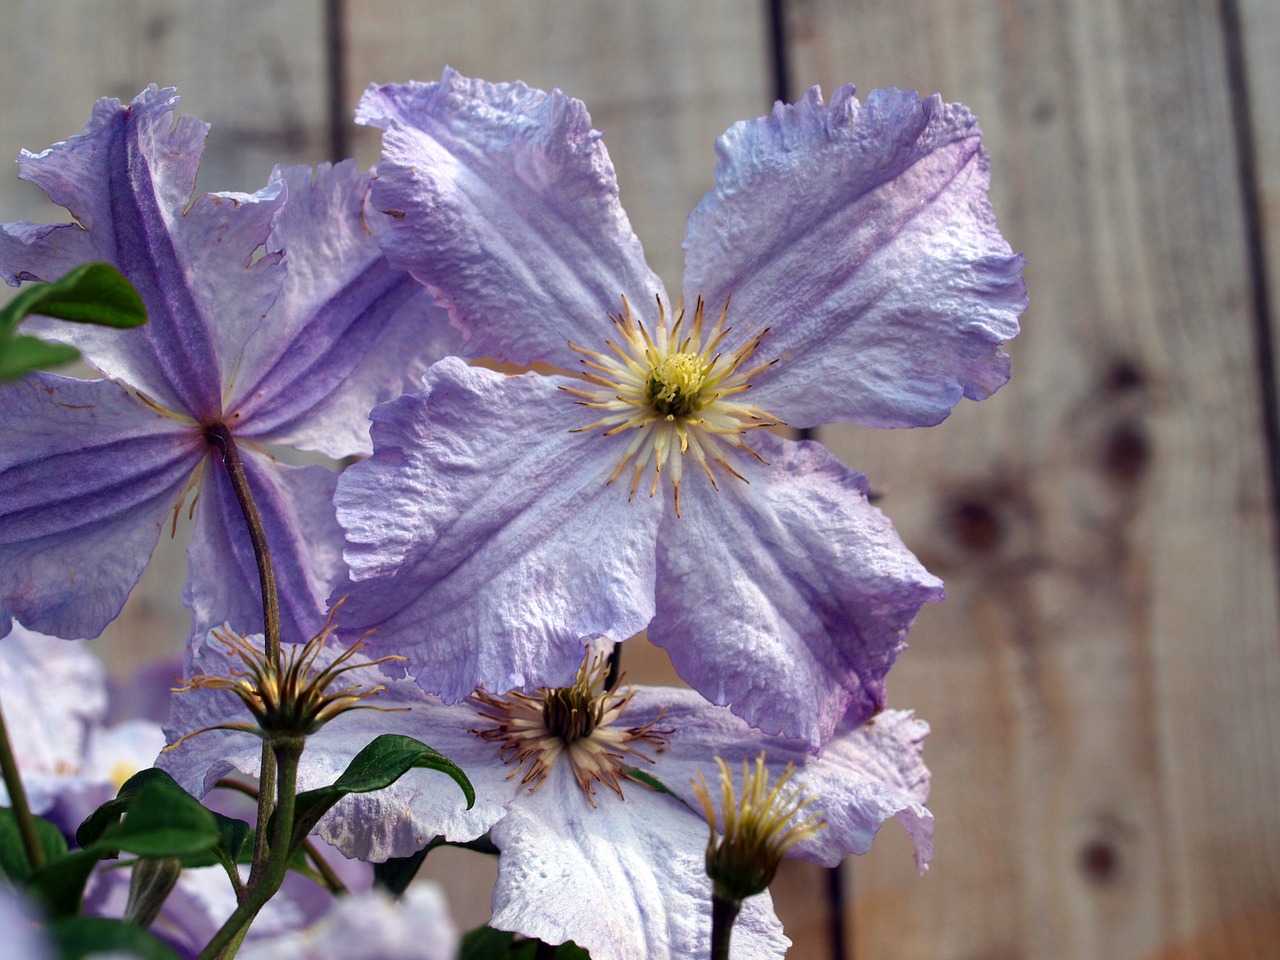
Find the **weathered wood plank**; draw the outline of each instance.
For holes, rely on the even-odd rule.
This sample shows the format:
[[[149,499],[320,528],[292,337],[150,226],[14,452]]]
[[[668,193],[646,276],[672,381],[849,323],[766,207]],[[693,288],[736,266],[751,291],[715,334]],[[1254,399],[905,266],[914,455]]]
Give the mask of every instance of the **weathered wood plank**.
[[[1276,561],[1241,204],[1218,7],[1214,3],[1010,2],[995,5],[814,1],[796,5],[791,22],[797,81],[936,89],[978,111],[993,155],[994,201],[1007,236],[1029,256],[1032,308],[1013,348],[1015,381],[989,402],[965,405],[940,428],[889,434],[849,427],[825,432],[827,442],[887,492],[884,507],[929,566],[948,580],[950,599],[923,616],[890,685],[890,703],[915,707],[936,726],[928,752],[939,821],[938,856],[931,876],[915,881],[890,842],[854,867],[855,944],[859,958],[1263,957],[1273,950],[1280,840],[1273,803],[1280,780],[1280,664]],[[1272,25],[1276,10],[1254,11]]]
[[[264,185],[273,165],[329,160],[321,0],[238,0],[201,4],[175,4],[161,0],[122,0],[108,4],[88,4],[72,0],[14,0],[4,6],[5,54],[0,60],[0,155],[14,157],[22,147],[36,152],[82,131],[97,98],[111,95],[127,102],[149,83],[177,87],[183,98],[180,110],[212,124],[197,189],[253,191]],[[158,655],[179,656],[190,622],[180,600],[186,565],[181,528],[177,542],[162,538],[158,560],[149,567],[121,618],[110,626],[99,649],[119,677]],[[18,180],[16,167],[10,166],[0,178],[0,215],[4,220],[63,221],[67,213],[49,203],[36,187]],[[13,291],[0,285],[0,297],[7,299]]]

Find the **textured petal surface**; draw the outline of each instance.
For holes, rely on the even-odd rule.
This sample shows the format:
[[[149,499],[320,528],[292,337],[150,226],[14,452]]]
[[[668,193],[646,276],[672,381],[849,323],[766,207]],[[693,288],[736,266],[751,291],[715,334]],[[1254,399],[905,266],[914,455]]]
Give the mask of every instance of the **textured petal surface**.
[[[966,108],[901,90],[875,90],[861,107],[847,85],[825,107],[816,87],[794,105],[778,105],[770,116],[733,125],[719,140],[716,185],[690,216],[686,239],[685,300],[701,295],[716,309],[732,294],[731,321],[742,338],[769,327],[761,354],[782,361],[757,377],[751,401],[798,427],[848,419],[880,427],[929,425],[941,421],[962,396],[982,400],[1008,379],[1008,359],[996,346],[1018,333],[1017,318],[1026,305],[1021,262],[1000,234],[987,198],[988,164],[976,122]]]
[[[716,492],[705,484],[690,485],[681,517],[665,515],[659,539],[656,615],[649,629],[650,640],[667,649],[681,677],[713,702],[725,705],[762,730],[822,744],[845,717],[852,723],[868,718],[883,706],[883,681],[922,603],[942,598],[941,582],[927,573],[901,541],[888,519],[866,502],[866,478],[842,465],[818,443],[788,441],[760,431],[751,442],[769,464],[739,460],[749,484],[727,479]]]
[[[897,817],[914,842],[916,865],[923,870],[932,856],[933,816],[925,807],[930,776],[922,760],[921,747],[929,726],[906,711],[883,711],[865,726],[842,727],[815,758],[803,742],[764,736],[726,709],[710,704],[691,690],[640,687],[624,715],[628,724],[641,725],[661,716],[660,726],[673,728],[670,745],[649,770],[694,809],[702,809],[691,784],[700,772],[717,797],[718,770],[712,758],[721,757],[735,770],[735,784],[739,785],[742,760],[754,762],[763,750],[772,783],[791,762],[797,765],[791,783],[816,799],[829,828],[797,845],[790,855],[834,867],[846,854],[866,854],[879,827]]]
[[[347,577],[341,554],[343,541],[331,501],[338,474],[321,466],[301,467],[286,466],[241,444],[239,449],[265,530],[278,585],[283,640],[303,643],[323,626],[330,592]],[[261,631],[263,614],[258,567],[243,514],[221,460],[215,455],[203,472],[195,528],[189,548],[189,573],[183,599],[193,614],[193,633],[202,634],[215,625],[228,622],[239,632]]]
[[[244,342],[258,327],[277,294],[284,273],[275,254],[254,258],[267,238],[284,197],[284,188],[275,185],[258,194],[210,194],[191,200],[207,125],[189,117],[177,117],[175,92],[151,87],[126,107],[116,100],[100,99],[85,132],[36,155],[23,152],[20,175],[42,187],[53,201],[67,208],[88,233],[91,257],[116,265],[138,289],[150,314],[147,326],[123,332],[82,324],[47,326],[48,330],[75,344],[104,372],[134,385],[165,406],[205,419],[220,414],[225,360],[234,360]],[[21,232],[34,241],[24,252],[7,241],[0,250],[10,261],[3,265],[3,275],[55,280],[70,264],[49,233],[40,238],[28,228]]]
[[[308,739],[299,773],[299,790],[314,789],[334,783],[355,755],[381,733],[399,733],[424,741],[461,766],[478,792],[476,805],[468,811],[459,787],[442,773],[412,770],[386,790],[346,797],[322,820],[318,832],[346,856],[377,862],[411,855],[438,834],[459,842],[477,838],[502,816],[514,789],[506,777],[510,770],[497,761],[497,748],[467,731],[480,720],[474,710],[465,704],[446,708],[408,679],[393,680],[372,667],[344,675],[352,682],[369,687],[382,683],[387,689],[367,703],[391,712],[363,710],[341,714]],[[174,750],[161,755],[157,765],[171,773],[189,792],[202,797],[222,776],[234,771],[256,778],[261,755],[261,741],[246,732],[215,730],[193,737]],[[243,704],[229,691],[199,689],[174,696],[166,731],[170,741],[216,724],[253,722]],[[188,672],[226,677],[238,664],[215,637],[208,635],[192,641]],[[335,648],[320,658],[325,664],[338,652]],[[368,663],[359,653],[349,663]],[[252,638],[260,646],[261,636]]]
[[[118,613],[145,566],[189,476],[204,453],[204,443],[190,425],[155,411],[112,381],[79,381],[45,373],[0,387],[0,617],[0,636],[14,617],[33,629],[66,637],[95,637]]]
[[[614,169],[582,103],[556,91],[549,94],[518,83],[490,84],[446,70],[440,82],[370,87],[356,112],[358,121],[384,128],[382,159],[374,186],[374,204],[395,218],[383,244],[391,261],[434,289],[454,321],[471,334],[465,352],[523,363],[538,361],[575,367],[578,359],[566,346],[569,339],[601,339],[611,328],[606,314],[619,311],[622,293],[636,303],[650,303],[663,288],[644,260],[642,249],[618,200]]]
[[[428,372],[425,391],[382,405],[374,411],[375,456],[346,470],[334,498],[349,545],[346,554],[354,582],[345,618],[360,628],[380,627],[371,640],[374,648],[409,655],[424,687],[454,702],[480,685],[496,690],[567,683],[582,661],[584,641],[600,635],[628,637],[644,627],[652,614],[654,539],[662,506],[661,498],[638,497],[629,504],[625,484],[605,484],[627,440],[569,432],[583,423],[583,414],[557,387],[568,380],[532,374],[512,378],[447,358]]]
[[[406,273],[389,268],[378,241],[388,219],[367,206],[370,174],[360,172],[351,160],[333,167],[277,169],[271,180],[285,182],[289,196],[267,246],[283,251],[288,272],[284,286],[260,333],[245,342],[233,375],[229,420],[240,423],[237,433],[327,453],[334,458],[371,452],[367,416],[372,407],[417,386],[427,366],[457,346],[458,336],[423,286]]]
[[[594,960],[672,960],[710,955],[711,883],[705,871],[706,823],[677,800],[638,785],[628,785],[625,801],[605,791],[592,809],[566,764],[559,764],[536,792],[521,794],[508,815],[493,828],[490,836],[502,851],[491,925],[556,944],[571,939],[588,950]],[[734,928],[731,956],[737,960],[782,957],[788,945],[767,893],[748,899]]]

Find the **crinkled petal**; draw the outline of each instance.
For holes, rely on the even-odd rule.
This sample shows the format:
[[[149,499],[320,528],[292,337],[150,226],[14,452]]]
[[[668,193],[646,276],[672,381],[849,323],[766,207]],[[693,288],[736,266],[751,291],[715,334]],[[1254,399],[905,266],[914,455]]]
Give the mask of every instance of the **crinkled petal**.
[[[732,294],[731,320],[742,338],[769,327],[762,353],[782,360],[755,380],[751,401],[797,427],[850,419],[876,427],[920,426],[940,422],[962,396],[982,400],[1008,380],[1008,358],[996,347],[1018,333],[1017,317],[1026,306],[1021,259],[1000,235],[987,196],[989,170],[976,121],[965,107],[899,90],[875,90],[861,107],[847,85],[825,107],[815,87],[793,106],[779,104],[770,116],[735,124],[719,139],[716,185],[690,216],[686,240],[685,301],[701,294],[716,310]]]
[[[20,175],[42,187],[53,201],[67,207],[88,232],[91,257],[117,266],[139,290],[148,310],[149,324],[127,332],[81,324],[37,323],[33,326],[75,343],[98,368],[135,386],[165,406],[205,419],[221,414],[226,361],[233,361],[244,342],[258,327],[279,290],[284,274],[277,255],[257,256],[284,199],[284,189],[276,184],[257,194],[210,194],[191,200],[207,126],[191,117],[175,117],[176,94],[151,86],[126,107],[117,100],[100,99],[85,132],[36,155],[23,152]],[[64,256],[50,254],[47,236],[23,253],[7,242],[0,251],[15,258],[3,266],[4,275],[55,280],[68,265]]]
[[[229,420],[241,422],[237,433],[340,456],[371,453],[367,418],[371,407],[417,386],[427,366],[457,346],[458,336],[424,288],[408,274],[390,268],[377,241],[388,219],[367,207],[370,174],[360,172],[351,160],[335,166],[277,168],[271,180],[285,182],[289,197],[267,246],[284,251],[288,271],[284,286],[260,333],[245,342],[233,375]]]
[[[454,841],[468,841],[482,835],[502,816],[515,788],[506,778],[510,770],[497,761],[497,748],[468,731],[483,720],[467,705],[447,707],[425,693],[409,678],[394,679],[368,666],[342,675],[340,685],[357,684],[367,689],[382,684],[386,689],[366,702],[380,710],[357,710],[341,714],[308,738],[299,771],[300,791],[334,784],[354,756],[381,733],[409,735],[428,744],[463,768],[476,790],[477,804],[469,811],[459,787],[442,773],[414,769],[383,791],[346,797],[323,818],[317,832],[346,856],[374,862],[411,855],[438,834]],[[201,796],[213,788],[218,779],[234,771],[256,778],[261,756],[261,741],[246,732],[215,730],[194,736],[156,762],[194,795]],[[174,695],[165,730],[171,742],[194,731],[228,723],[253,723],[252,717],[232,692],[202,688]],[[209,634],[192,641],[188,673],[228,677],[233,669],[242,669],[215,637]],[[321,664],[327,664],[339,651],[332,649],[322,653]],[[369,659],[358,653],[346,662],[367,664]],[[261,635],[249,638],[261,647]]]
[[[295,467],[285,465],[242,444],[238,447],[264,527],[278,586],[283,640],[303,643],[323,626],[329,594],[346,579],[346,568],[341,556],[343,541],[331,501],[338,474],[321,466]],[[262,630],[263,614],[258,567],[247,525],[226,471],[216,456],[203,473],[195,527],[188,549],[189,573],[182,600],[193,612],[193,633],[202,634],[219,623],[228,622],[238,631]]]
[[[701,483],[688,485],[680,518],[667,514],[659,538],[656,613],[649,630],[650,639],[667,650],[680,676],[713,702],[728,705],[750,723],[770,733],[803,739],[815,747],[827,740],[843,718],[853,723],[870,717],[883,706],[883,682],[922,603],[942,598],[941,582],[927,572],[903,544],[889,520],[866,501],[866,478],[842,465],[819,443],[789,441],[759,430],[751,443],[769,464],[740,459],[738,465],[748,484],[730,478],[716,491]]]
[[[67,637],[94,637],[117,615],[146,564],[191,472],[204,454],[203,442],[189,424],[158,413],[112,381],[83,381],[41,373],[0,387],[0,626],[2,636],[14,618],[39,631]]]
[[[497,691],[568,683],[582,661],[584,642],[599,635],[627,637],[643,629],[652,614],[654,542],[663,500],[640,496],[628,503],[626,483],[606,484],[628,439],[569,432],[583,423],[583,413],[557,388],[572,381],[532,374],[515,377],[470,367],[454,357],[435,364],[425,379],[425,390],[382,405],[373,412],[375,456],[345,471],[334,500],[349,544],[346,554],[354,582],[344,618],[361,629],[377,627],[373,647],[411,656],[421,684],[452,702],[469,695],[478,684]]]
[[[535,792],[522,794],[508,814],[490,833],[501,852],[491,925],[555,944],[572,939],[596,960],[679,960],[710,956],[711,888],[704,861],[708,830],[701,818],[675,799],[635,784],[627,787],[625,801],[605,791],[597,797],[597,808],[589,807],[567,764],[559,764]],[[731,956],[736,960],[782,957],[788,945],[767,893],[746,900],[733,932]]]
[[[398,900],[384,890],[369,890],[337,898],[331,910],[317,922],[302,930],[246,944],[237,955],[245,960],[454,960],[458,952],[459,934],[448,912],[443,892],[437,884],[413,883]]]
[[[374,185],[374,204],[394,218],[383,244],[390,259],[433,289],[455,323],[471,335],[464,349],[469,356],[490,356],[521,363],[540,361],[576,368],[577,358],[567,347],[568,340],[602,341],[611,330],[607,314],[618,311],[623,293],[635,303],[651,303],[663,286],[645,263],[643,251],[618,200],[615,171],[582,103],[555,90],[549,94],[520,83],[489,84],[446,69],[439,83],[371,86],[357,110],[357,121],[384,128],[383,153]]]
[[[752,728],[726,708],[713,706],[692,691],[639,687],[627,709],[625,722],[639,726],[661,716],[660,726],[673,728],[671,743],[648,771],[695,809],[701,809],[692,785],[699,772],[713,788],[720,780],[714,757],[722,757],[735,772],[735,784],[739,785],[742,760],[753,762],[763,750],[772,783],[793,762],[797,768],[790,783],[814,799],[829,827],[794,847],[791,855],[835,867],[846,854],[866,854],[881,825],[896,817],[914,841],[917,867],[925,869],[932,855],[933,816],[924,805],[928,795],[929,775],[920,752],[929,727],[908,711],[884,711],[863,726],[842,726],[817,757],[812,755],[804,742],[770,737]]]
[[[77,266],[95,258],[90,234],[78,224],[34,224],[23,221],[0,224],[0,278],[12,287],[28,280],[55,280]],[[31,273],[29,268],[40,269],[40,274]]]

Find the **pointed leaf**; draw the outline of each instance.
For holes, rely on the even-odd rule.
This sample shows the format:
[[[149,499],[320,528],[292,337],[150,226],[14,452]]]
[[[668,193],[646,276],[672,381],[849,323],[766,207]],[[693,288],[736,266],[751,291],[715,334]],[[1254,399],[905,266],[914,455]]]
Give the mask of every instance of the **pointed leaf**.
[[[149,784],[160,783],[178,790],[182,789],[168,772],[153,767],[138,772],[122,784],[115,798],[103,804],[81,823],[76,832],[76,841],[83,848],[90,848],[108,828],[118,823],[134,798]]]
[[[353,758],[344,772],[332,786],[304,792],[297,795],[293,843],[299,843],[331,807],[347,794],[372,792],[391,785],[410,769],[421,768],[440,771],[455,781],[463,792],[469,809],[474,805],[475,794],[471,783],[460,768],[428,745],[407,736],[386,734],[376,738]]]
[[[138,293],[126,278],[106,263],[88,263],[73,269],[55,283],[33,283],[12,299],[0,312],[0,331],[12,330],[23,317],[32,314],[123,329],[140,326],[147,321],[146,309]]]
[[[56,917],[73,915],[79,912],[85,884],[101,857],[97,853],[86,851],[74,851],[56,860],[48,863],[33,874],[27,892],[43,901],[49,914]]]

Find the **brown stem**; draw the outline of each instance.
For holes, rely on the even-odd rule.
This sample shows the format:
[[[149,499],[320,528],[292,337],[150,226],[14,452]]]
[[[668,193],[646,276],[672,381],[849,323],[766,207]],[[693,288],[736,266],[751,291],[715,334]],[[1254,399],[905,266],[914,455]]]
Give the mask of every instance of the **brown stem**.
[[[0,712],[0,768],[24,848],[33,871],[42,867],[45,861],[43,851],[40,845],[34,819],[30,809],[2,714]]]

